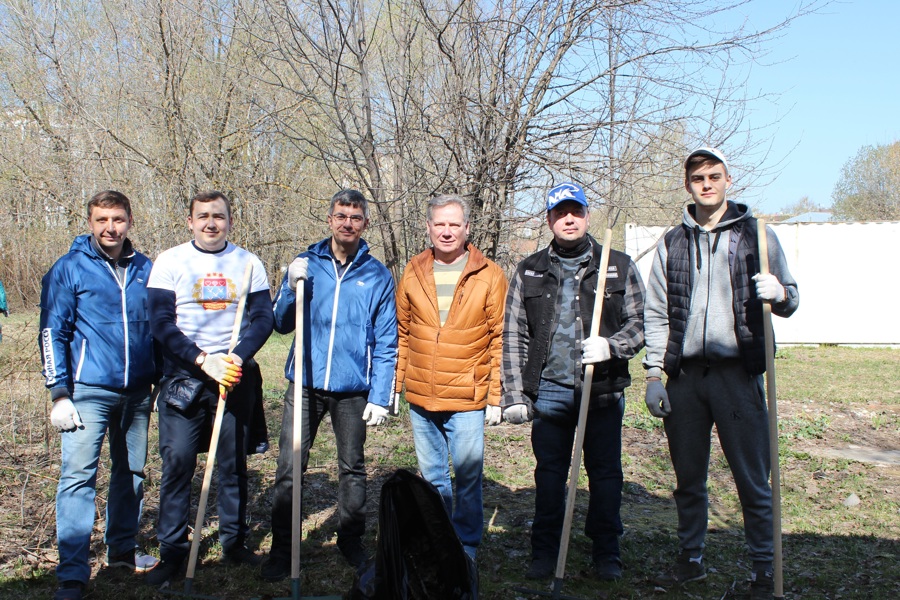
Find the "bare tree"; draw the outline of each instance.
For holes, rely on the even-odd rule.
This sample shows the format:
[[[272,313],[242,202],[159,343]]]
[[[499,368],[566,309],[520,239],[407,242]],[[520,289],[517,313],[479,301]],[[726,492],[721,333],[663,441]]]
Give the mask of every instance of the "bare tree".
[[[178,0],[35,2],[11,0],[0,7],[0,209],[0,252],[18,261],[3,260],[0,272],[17,296],[34,298],[37,277],[83,227],[83,203],[99,188],[119,188],[134,198],[137,221],[135,240],[151,255],[188,237],[184,224],[186,200],[199,189],[219,188],[236,199],[236,241],[263,255],[273,275],[303,245],[323,235],[324,202],[338,187],[359,187],[374,200],[370,244],[397,277],[410,256],[425,245],[423,203],[432,193],[463,193],[472,200],[473,241],[502,264],[513,265],[519,258],[523,228],[541,229],[544,189],[568,178],[582,183],[609,224],[675,221],[682,202],[680,160],[687,149],[701,142],[723,146],[744,187],[752,184],[765,134],[748,123],[745,110],[756,98],[745,90],[747,69],[794,19],[817,8],[819,0],[806,1],[763,29],[748,29],[735,17],[754,6],[754,1],[620,0],[500,0],[490,3],[467,0],[262,0],[189,3]]]
[[[900,220],[900,141],[886,145],[862,147],[853,158],[849,159],[842,169],[841,176],[836,184],[832,196],[835,217],[848,220]]]

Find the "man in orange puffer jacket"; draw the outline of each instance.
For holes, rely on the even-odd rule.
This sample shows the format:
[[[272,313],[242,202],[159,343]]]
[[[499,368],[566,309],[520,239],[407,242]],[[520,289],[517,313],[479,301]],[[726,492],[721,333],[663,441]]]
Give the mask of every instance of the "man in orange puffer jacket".
[[[495,425],[500,422],[500,372],[502,356],[502,330],[507,283],[503,270],[467,241],[469,208],[465,198],[453,195],[441,195],[430,199],[427,208],[427,228],[433,246],[412,258],[399,283],[396,297],[399,339],[396,393],[405,385],[420,472],[441,494],[466,553],[474,560],[483,530],[482,479],[485,424]],[[451,457],[455,473],[456,498],[454,502],[449,463]]]

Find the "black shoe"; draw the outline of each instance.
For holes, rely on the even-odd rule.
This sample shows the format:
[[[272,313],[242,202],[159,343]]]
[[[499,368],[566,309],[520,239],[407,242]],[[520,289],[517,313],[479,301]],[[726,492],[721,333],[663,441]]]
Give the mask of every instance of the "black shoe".
[[[596,577],[602,581],[619,581],[622,577],[622,561],[618,558],[613,556],[611,557],[603,557],[594,561],[593,566],[593,572]]]
[[[70,580],[61,582],[53,597],[53,600],[81,600],[83,596],[83,592],[85,585],[82,581]]]
[[[186,564],[184,560],[180,560],[168,561],[163,559],[157,566],[144,577],[144,583],[149,586],[159,588],[167,588],[175,581],[184,577],[186,569]]]
[[[270,582],[276,582],[281,581],[289,577],[291,573],[291,565],[290,558],[271,553],[262,565],[260,575],[263,580]]]
[[[526,579],[537,580],[547,579],[554,574],[557,561],[545,558],[537,558],[532,560],[531,564],[525,575]]]
[[[702,562],[702,556],[693,559],[687,551],[682,551],[677,560],[674,570],[670,573],[658,576],[652,580],[653,584],[667,589],[706,579],[707,575],[705,567]]]
[[[259,566],[263,562],[264,557],[256,554],[244,546],[240,545],[225,552],[223,556],[224,562],[233,566],[247,565],[253,567]]]
[[[349,565],[357,569],[364,565],[368,558],[368,555],[360,538],[352,538],[348,540],[338,540],[337,544],[340,551]]]
[[[751,574],[750,595],[750,600],[771,600],[774,596],[774,584],[773,573],[770,571],[756,571]]]

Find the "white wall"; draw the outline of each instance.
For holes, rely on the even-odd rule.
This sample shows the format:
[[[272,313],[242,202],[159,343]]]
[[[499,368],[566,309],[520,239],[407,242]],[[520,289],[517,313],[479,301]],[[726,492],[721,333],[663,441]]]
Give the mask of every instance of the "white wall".
[[[800,295],[799,309],[790,319],[772,318],[778,344],[805,344],[900,345],[900,226],[900,222],[867,222],[863,223],[798,223],[770,225],[778,237],[786,256],[790,270],[797,282]],[[662,227],[642,227],[626,224],[626,252],[635,259],[644,250],[653,246],[666,229]],[[637,262],[646,283],[654,254],[652,250]]]

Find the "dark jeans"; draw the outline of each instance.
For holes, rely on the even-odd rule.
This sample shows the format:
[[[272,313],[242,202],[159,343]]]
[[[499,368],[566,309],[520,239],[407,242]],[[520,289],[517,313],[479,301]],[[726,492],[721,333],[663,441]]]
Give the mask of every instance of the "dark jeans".
[[[565,513],[566,489],[577,425],[577,403],[568,401],[573,395],[582,393],[580,389],[560,386],[542,379],[532,430],[532,445],[537,464],[534,472],[536,490],[535,515],[532,527],[532,555],[534,559],[556,560]],[[620,513],[623,478],[621,459],[621,429],[624,410],[624,394],[618,394],[618,400],[602,407],[592,407],[588,413],[584,440],[583,463],[588,476],[590,496],[584,533],[593,541],[593,560],[620,558],[619,537],[623,531]],[[573,407],[567,418],[561,418],[559,411],[541,411],[541,405],[546,402],[557,408],[565,403]]]
[[[168,404],[163,397],[159,397],[159,440],[162,468],[158,530],[161,559],[168,561],[182,561],[189,552],[188,530],[191,502],[191,489],[199,453],[207,452],[218,400],[218,385],[210,379],[193,403],[182,411]],[[217,505],[219,520],[219,539],[224,552],[232,551],[243,545],[248,531],[246,520],[247,488],[247,471],[246,462],[249,426],[252,421],[255,391],[260,376],[258,367],[245,368],[241,383],[228,394],[216,455],[216,465],[218,474]]]
[[[364,455],[364,445],[366,438],[366,425],[362,418],[367,402],[368,392],[336,393],[310,388],[303,388],[303,434],[301,448],[302,471],[306,471],[310,449],[326,411],[330,415],[336,441],[339,470],[338,499],[338,545],[359,540],[365,532],[366,474]],[[272,513],[272,555],[290,558],[292,517],[294,384],[290,383],[285,393]],[[292,525],[300,527],[300,522]]]

